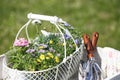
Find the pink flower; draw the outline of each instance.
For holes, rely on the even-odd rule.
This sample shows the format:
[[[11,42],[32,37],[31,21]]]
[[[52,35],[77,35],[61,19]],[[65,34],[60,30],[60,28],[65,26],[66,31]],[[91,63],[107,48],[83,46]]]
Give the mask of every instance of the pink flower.
[[[20,38],[16,40],[15,39],[14,46],[21,46],[19,47],[27,46],[29,43],[26,39],[22,38]]]

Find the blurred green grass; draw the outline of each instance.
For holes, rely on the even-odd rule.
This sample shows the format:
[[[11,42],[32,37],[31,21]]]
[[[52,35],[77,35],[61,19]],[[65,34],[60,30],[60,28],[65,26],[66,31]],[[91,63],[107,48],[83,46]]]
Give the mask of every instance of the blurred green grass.
[[[120,4],[119,6],[120,0],[23,0],[25,1],[17,0],[10,0],[12,1],[6,0],[1,0],[0,5],[0,54],[2,54],[7,51],[8,51],[13,42],[17,32],[22,25],[28,20],[27,18],[27,14],[31,12],[34,13],[49,15],[55,16],[53,15],[55,15],[61,18],[69,23],[74,26],[77,30],[78,31],[83,33],[92,34],[92,32],[96,31],[99,32],[100,36],[98,44],[98,46],[104,47],[107,46],[120,50],[120,44],[119,46],[120,40]]]

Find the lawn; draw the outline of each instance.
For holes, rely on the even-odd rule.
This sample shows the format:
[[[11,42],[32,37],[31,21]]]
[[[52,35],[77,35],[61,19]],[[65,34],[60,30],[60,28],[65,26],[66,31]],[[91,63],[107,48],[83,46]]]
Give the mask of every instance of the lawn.
[[[83,35],[84,33],[91,34],[95,31],[99,32],[100,36],[98,44],[98,46],[104,47],[106,46],[114,48],[120,50],[120,44],[119,46],[120,40],[120,4],[119,6],[120,0],[23,0],[25,1],[19,0],[1,0],[0,5],[0,54],[2,54],[9,50],[12,45],[15,38],[17,32],[23,24],[24,25],[27,21],[27,14],[31,12],[33,13],[42,14],[48,15],[57,16],[61,18],[69,23],[75,27],[77,31],[82,33]]]

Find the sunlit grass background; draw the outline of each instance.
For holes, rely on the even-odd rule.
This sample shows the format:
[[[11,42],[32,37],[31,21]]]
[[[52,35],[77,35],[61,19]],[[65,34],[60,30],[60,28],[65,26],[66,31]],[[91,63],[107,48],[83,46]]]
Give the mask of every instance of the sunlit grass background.
[[[96,31],[99,32],[100,36],[98,44],[98,46],[104,47],[106,46],[114,48],[120,50],[120,4],[119,6],[120,0],[23,0],[1,0],[0,3],[0,54],[2,54],[9,50],[10,46],[12,46],[12,44],[15,38],[17,32],[21,26],[27,22],[27,14],[31,12],[33,13],[49,15],[55,16],[55,15],[61,18],[69,23],[74,26],[77,30],[78,31],[83,33],[92,34],[92,32]]]

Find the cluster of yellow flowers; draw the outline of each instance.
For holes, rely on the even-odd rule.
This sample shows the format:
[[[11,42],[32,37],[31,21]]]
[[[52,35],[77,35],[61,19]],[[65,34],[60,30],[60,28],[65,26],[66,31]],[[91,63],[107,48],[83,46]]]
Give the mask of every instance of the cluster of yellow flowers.
[[[50,40],[49,43],[52,44],[53,44],[53,40]]]
[[[45,54],[40,54],[39,59],[38,57],[37,62],[41,63],[43,60],[47,60],[52,59],[57,63],[61,62],[60,61],[58,56],[54,56],[52,53],[48,52],[45,56]]]

